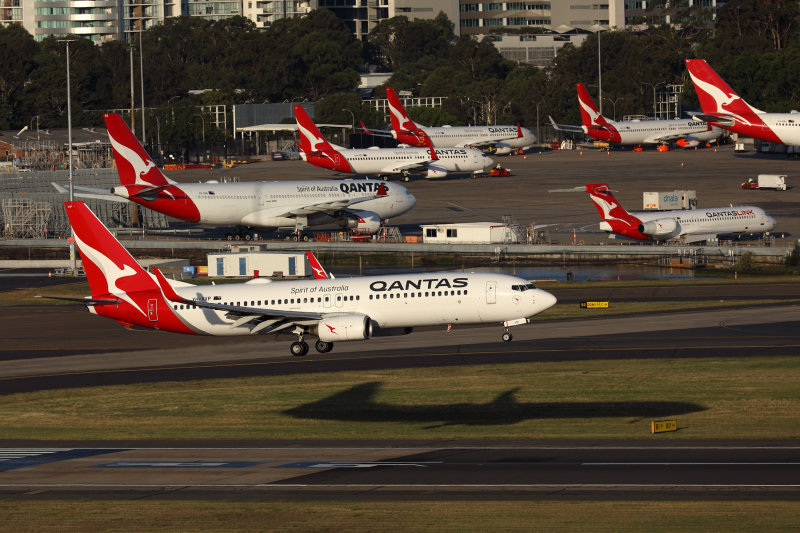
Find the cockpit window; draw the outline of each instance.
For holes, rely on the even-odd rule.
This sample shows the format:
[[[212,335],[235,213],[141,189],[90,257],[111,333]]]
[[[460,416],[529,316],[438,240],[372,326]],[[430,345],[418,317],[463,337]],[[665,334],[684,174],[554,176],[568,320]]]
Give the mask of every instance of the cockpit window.
[[[512,285],[511,288],[512,290],[522,292],[529,290],[533,290],[536,288],[534,284],[533,283],[529,283],[525,285]]]

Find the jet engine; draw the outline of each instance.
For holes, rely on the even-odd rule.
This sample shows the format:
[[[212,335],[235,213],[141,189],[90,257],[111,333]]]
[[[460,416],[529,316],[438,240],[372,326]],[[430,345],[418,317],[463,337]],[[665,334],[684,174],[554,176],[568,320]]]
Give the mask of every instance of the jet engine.
[[[346,229],[355,229],[362,234],[374,234],[379,230],[381,221],[380,216],[372,211],[358,210],[353,210],[348,212],[343,216],[338,219],[337,223],[342,227]]]
[[[427,173],[426,178],[441,178],[446,176],[448,172],[446,168],[440,166],[432,165],[427,166]]]
[[[508,155],[513,151],[512,147],[504,143],[497,143],[493,152],[496,155]]]
[[[372,335],[372,322],[368,316],[361,314],[352,313],[328,317],[321,320],[316,326],[317,330],[316,333],[319,339],[326,342],[330,342],[364,340],[369,339]]]
[[[668,237],[677,234],[679,226],[675,218],[665,218],[646,222],[640,225],[638,229],[640,233],[656,237]]]
[[[697,138],[688,136],[677,141],[676,142],[677,145],[683,148],[693,148],[699,146],[700,142]]]

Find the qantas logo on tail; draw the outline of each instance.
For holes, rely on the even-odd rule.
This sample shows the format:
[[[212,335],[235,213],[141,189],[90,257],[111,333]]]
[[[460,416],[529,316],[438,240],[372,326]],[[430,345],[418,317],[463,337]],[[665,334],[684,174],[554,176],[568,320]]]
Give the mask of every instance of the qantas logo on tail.
[[[122,185],[165,185],[169,183],[165,176],[158,170],[155,164],[147,154],[119,114],[106,113],[104,117],[109,136],[110,142],[114,151]],[[131,166],[129,170],[125,164]]]
[[[133,258],[114,238],[83,202],[67,202],[65,205],[70,223],[73,228],[79,249],[84,262],[88,261],[98,269],[106,286],[105,291],[128,303],[144,317],[148,316],[121,285],[126,285],[130,288],[143,289],[153,285],[152,279],[136,262]],[[98,284],[98,275],[89,278],[93,296],[101,295],[103,291]],[[99,249],[107,249],[106,255]]]
[[[392,128],[396,130],[400,130],[411,131],[418,130],[418,127],[408,115],[393,88],[387,86],[386,91],[389,105]]]
[[[582,120],[584,126],[593,126],[606,124],[607,120],[599,112],[591,97],[585,87],[582,83],[576,83],[577,91]]]
[[[333,151],[329,143],[322,137],[321,133],[303,108],[295,104],[294,109],[296,120],[301,138],[300,149],[307,153],[320,152],[325,153]]]
[[[617,221],[629,226],[633,226],[631,220],[629,220],[630,216],[620,205],[608,189],[608,184],[591,184],[586,186],[586,191],[598,209],[599,212],[604,221]]]
[[[752,115],[764,113],[748,104],[703,60],[685,60],[704,113],[727,113],[740,122],[747,125],[753,125],[753,121],[743,117],[748,116],[752,119]],[[761,119],[756,119],[755,124],[761,124]]]
[[[329,276],[311,251],[307,251],[306,254],[310,265],[314,275],[314,279],[329,279]]]

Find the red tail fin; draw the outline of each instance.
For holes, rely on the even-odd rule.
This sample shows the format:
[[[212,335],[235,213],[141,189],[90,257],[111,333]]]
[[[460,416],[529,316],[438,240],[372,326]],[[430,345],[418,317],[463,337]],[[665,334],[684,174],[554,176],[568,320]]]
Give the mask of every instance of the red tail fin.
[[[158,291],[158,286],[152,278],[108,230],[84,202],[65,202],[66,212],[73,230],[93,297],[105,297],[112,295],[128,303],[146,318],[146,302],[136,300],[136,293],[152,289]]]
[[[294,112],[297,124],[298,124],[300,141],[299,142],[301,151],[306,154],[311,154],[316,152],[331,153],[335,151],[331,145],[325,140],[321,133],[303,107],[299,105],[294,105]]]
[[[636,239],[648,239],[649,237],[643,234],[638,230],[641,223],[639,219],[625,210],[618,202],[609,189],[607,184],[603,183],[599,184],[585,184],[586,191],[590,196],[596,207],[598,212],[603,220],[600,224],[601,229]]]
[[[307,251],[306,254],[313,272],[315,279],[330,279],[327,273],[324,269],[311,251]]]
[[[741,99],[737,93],[702,59],[687,59],[686,64],[690,74],[702,109],[704,113],[728,113],[740,116],[763,113],[764,112],[754,108]]]
[[[582,83],[576,83],[582,122],[583,126],[594,126],[608,123],[605,117],[601,115],[594,102],[585,87]]]
[[[414,131],[418,129],[418,127],[408,115],[393,88],[387,86],[386,90],[389,106],[392,129],[399,131]]]
[[[166,185],[171,183],[157,167],[138,140],[119,114],[111,113],[105,113],[104,117],[113,151],[121,185],[146,185],[157,186]]]

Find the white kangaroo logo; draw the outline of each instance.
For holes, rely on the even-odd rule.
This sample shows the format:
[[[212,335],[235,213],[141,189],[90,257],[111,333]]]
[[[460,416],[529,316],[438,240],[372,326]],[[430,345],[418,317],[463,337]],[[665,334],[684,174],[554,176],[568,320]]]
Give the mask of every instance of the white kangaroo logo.
[[[133,167],[135,178],[134,184],[139,185],[147,184],[152,186],[152,183],[145,182],[142,178],[152,169],[156,167],[155,163],[151,160],[144,160],[132,149],[116,141],[113,136],[109,134],[110,141],[115,151]]]

